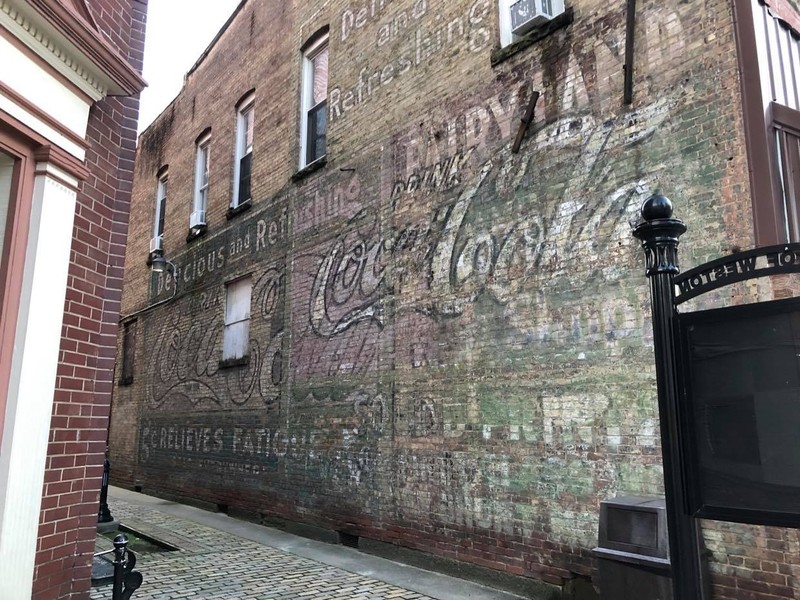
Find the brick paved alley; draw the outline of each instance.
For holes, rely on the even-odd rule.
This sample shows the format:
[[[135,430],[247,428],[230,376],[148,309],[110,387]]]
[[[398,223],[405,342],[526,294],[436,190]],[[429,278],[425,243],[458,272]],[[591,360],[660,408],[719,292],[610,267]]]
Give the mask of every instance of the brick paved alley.
[[[262,600],[295,598],[310,599],[392,599],[449,600],[465,598],[477,600],[517,600],[519,596],[368,555],[354,549],[310,540],[229,517],[111,487],[109,503],[113,516],[126,526],[179,548],[175,551],[139,554],[136,568],[144,575],[144,584],[132,597],[137,600],[168,600],[184,598]],[[92,589],[91,600],[110,600],[111,585]],[[98,536],[98,550],[111,549],[111,542]]]

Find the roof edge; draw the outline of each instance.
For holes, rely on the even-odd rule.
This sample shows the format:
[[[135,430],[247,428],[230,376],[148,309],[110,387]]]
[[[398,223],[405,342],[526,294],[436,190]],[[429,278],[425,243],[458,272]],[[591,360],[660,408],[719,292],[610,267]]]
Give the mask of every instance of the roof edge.
[[[242,0],[237,6],[209,44],[185,75],[185,78],[192,74],[201,64],[205,60],[221,37],[248,1],[249,0]]]

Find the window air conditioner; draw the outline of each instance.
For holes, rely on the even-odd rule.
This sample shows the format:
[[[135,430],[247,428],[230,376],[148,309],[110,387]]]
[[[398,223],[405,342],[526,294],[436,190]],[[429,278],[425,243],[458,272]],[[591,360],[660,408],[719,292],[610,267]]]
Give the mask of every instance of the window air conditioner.
[[[511,5],[511,25],[512,33],[516,35],[522,35],[526,33],[534,27],[550,21],[555,17],[564,12],[564,0],[520,0]]]
[[[150,241],[150,253],[161,251],[163,250],[163,236],[154,236]]]
[[[190,228],[202,227],[206,225],[206,210],[197,210],[192,212],[190,218]]]

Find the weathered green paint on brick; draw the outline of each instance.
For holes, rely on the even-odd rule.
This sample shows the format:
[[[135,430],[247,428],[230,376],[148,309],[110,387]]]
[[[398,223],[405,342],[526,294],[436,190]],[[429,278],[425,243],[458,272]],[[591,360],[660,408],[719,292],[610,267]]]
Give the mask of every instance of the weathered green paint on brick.
[[[395,0],[376,8],[344,0],[296,5],[250,0],[193,74],[171,108],[142,136],[134,195],[138,205],[128,257],[124,305],[129,314],[171,294],[167,279],[151,278],[145,264],[156,169],[169,162],[170,184],[165,250],[178,267],[179,291],[173,300],[142,314],[134,385],[116,389],[112,445],[119,481],[151,491],[181,495],[345,531],[560,585],[594,572],[589,550],[596,542],[599,503],[618,494],[661,495],[663,491],[648,292],[641,251],[629,230],[643,200],[658,189],[671,197],[689,230],[682,240],[681,261],[687,267],[753,241],[730,4],[723,0],[644,2],[638,6],[634,105],[622,105],[625,4],[574,0],[575,21],[496,66],[489,64],[496,35],[496,9],[490,0]],[[300,47],[309,34],[330,24],[328,164],[297,182],[289,181],[295,170]],[[254,206],[228,221],[235,102],[255,86]],[[249,364],[220,369],[225,281],[250,274],[253,281]],[[209,125],[213,135],[207,235],[188,244],[185,240],[191,199],[194,138]],[[532,90],[543,93],[519,154],[510,150]],[[714,548],[717,573],[725,573],[725,544],[739,541],[740,529],[715,538],[719,526],[704,528]],[[742,546],[778,535],[785,550],[790,534],[766,530]]]

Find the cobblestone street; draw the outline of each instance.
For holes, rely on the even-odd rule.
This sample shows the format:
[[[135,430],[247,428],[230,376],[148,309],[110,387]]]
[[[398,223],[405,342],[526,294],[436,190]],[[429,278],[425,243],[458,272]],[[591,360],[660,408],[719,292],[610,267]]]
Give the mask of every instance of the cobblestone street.
[[[295,598],[310,599],[395,599],[448,600],[466,598],[478,600],[515,600],[518,596],[364,554],[354,549],[309,540],[216,514],[112,488],[109,503],[113,516],[127,527],[179,548],[180,550],[139,554],[136,569],[144,575],[144,584],[132,595],[135,600],[168,600],[186,598],[225,600],[236,599],[262,600]],[[111,585],[92,589],[91,600],[111,600]],[[111,548],[110,540],[98,536],[98,551]],[[351,564],[348,569],[328,562]],[[298,548],[297,552],[285,551],[285,547]]]

